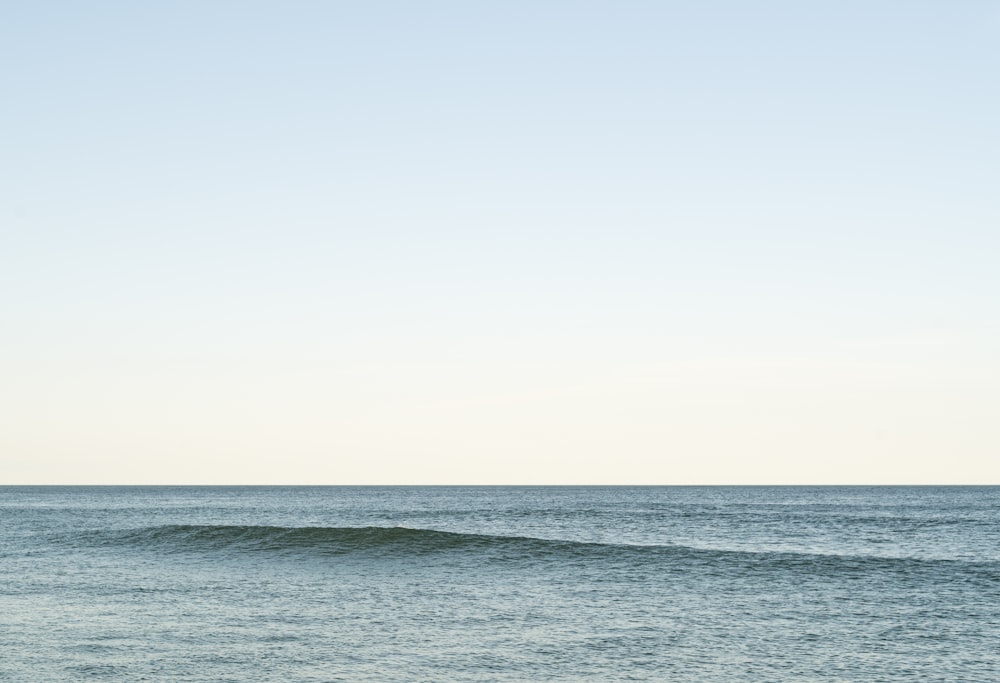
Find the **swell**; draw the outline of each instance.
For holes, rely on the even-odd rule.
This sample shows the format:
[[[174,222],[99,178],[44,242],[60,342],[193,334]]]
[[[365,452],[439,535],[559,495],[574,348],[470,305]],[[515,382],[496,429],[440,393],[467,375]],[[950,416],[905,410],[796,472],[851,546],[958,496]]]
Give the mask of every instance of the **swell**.
[[[367,553],[392,554],[417,554],[465,550],[486,551],[501,549],[520,550],[529,553],[571,551],[598,545],[563,541],[531,538],[459,533],[406,527],[292,527],[236,525],[165,525],[123,531],[99,533],[99,541],[111,545],[157,546],[194,550],[228,549],[252,552],[271,552],[304,551],[328,554]]]
[[[907,571],[922,567],[955,571],[968,570],[1000,582],[1000,563],[954,559],[931,559],[858,555],[844,555],[786,551],[750,551],[742,549],[709,549],[680,545],[639,545],[586,542],[527,537],[461,533],[406,527],[295,527],[236,525],[165,525],[126,530],[92,532],[88,541],[107,546],[130,546],[192,552],[228,551],[254,553],[339,555],[356,554],[387,556],[406,556],[464,552],[488,557],[576,561],[588,559],[673,560],[687,564],[732,563],[758,567],[764,565],[804,569],[830,568],[848,571],[874,569]]]

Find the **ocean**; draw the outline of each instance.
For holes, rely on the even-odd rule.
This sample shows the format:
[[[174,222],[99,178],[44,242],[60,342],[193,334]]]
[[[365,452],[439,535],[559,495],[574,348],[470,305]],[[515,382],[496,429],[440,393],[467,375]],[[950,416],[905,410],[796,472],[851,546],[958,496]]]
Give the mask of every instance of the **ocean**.
[[[1000,487],[0,487],[0,680],[18,683],[73,681],[407,681],[494,681],[861,682],[918,681],[995,682],[1000,680]]]

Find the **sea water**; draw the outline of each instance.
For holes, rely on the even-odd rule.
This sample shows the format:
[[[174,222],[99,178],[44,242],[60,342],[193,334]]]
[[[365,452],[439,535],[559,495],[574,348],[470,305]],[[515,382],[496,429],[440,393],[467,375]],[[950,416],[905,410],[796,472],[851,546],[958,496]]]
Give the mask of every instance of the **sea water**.
[[[1000,487],[0,487],[0,680],[22,683],[69,681],[742,681],[1000,681]]]

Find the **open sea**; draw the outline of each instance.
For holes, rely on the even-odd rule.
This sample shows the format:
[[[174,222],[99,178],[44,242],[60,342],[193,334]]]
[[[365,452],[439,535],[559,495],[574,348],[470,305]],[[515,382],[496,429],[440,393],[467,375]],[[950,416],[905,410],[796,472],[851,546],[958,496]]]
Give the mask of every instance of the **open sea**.
[[[0,487],[0,680],[21,683],[72,681],[408,681],[662,681],[695,682],[855,681],[1000,682],[1000,487]]]

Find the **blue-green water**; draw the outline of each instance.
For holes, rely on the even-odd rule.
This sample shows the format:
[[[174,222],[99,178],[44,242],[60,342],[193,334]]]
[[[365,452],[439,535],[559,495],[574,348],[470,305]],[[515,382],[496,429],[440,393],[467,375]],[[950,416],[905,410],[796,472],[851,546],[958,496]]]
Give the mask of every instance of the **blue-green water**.
[[[388,487],[0,487],[0,680],[26,683],[64,681],[759,681],[1000,681],[1000,487],[584,487]]]

